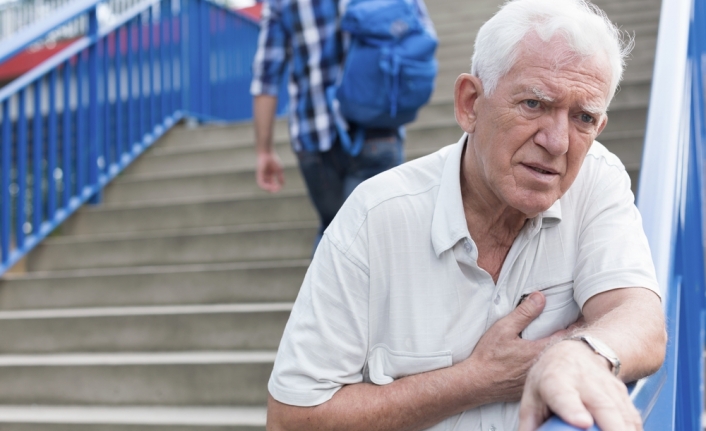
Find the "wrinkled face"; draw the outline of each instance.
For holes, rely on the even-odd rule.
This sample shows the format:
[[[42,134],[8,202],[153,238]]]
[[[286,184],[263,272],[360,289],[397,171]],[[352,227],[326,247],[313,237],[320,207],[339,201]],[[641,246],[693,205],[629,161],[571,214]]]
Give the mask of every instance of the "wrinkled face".
[[[607,123],[606,110],[611,77],[609,63],[601,56],[583,59],[567,53],[566,44],[559,38],[545,43],[535,36],[530,36],[520,46],[521,53],[512,69],[501,80],[491,96],[484,96],[481,89],[473,103],[473,112],[465,129],[470,133],[464,161],[464,175],[473,187],[480,187],[488,199],[497,199],[498,204],[509,206],[530,217],[546,210],[567,191],[575,179],[591,144]]]

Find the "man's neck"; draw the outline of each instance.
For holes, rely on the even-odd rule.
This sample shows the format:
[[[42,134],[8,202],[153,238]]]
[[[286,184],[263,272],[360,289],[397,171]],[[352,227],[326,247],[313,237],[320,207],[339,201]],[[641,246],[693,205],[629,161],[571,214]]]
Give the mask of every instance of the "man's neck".
[[[461,184],[461,194],[468,230],[478,249],[477,265],[489,274],[497,284],[503,264],[512,245],[529,217],[499,200],[477,173],[474,169],[476,166],[473,160],[467,156],[465,147],[462,159],[460,178]]]
[[[467,148],[464,148],[460,172],[461,194],[467,225],[472,238],[477,242],[483,237],[488,237],[500,239],[505,239],[504,243],[509,239],[510,246],[522,229],[529,217],[521,212],[511,207],[499,199],[477,172],[475,162],[467,156]]]

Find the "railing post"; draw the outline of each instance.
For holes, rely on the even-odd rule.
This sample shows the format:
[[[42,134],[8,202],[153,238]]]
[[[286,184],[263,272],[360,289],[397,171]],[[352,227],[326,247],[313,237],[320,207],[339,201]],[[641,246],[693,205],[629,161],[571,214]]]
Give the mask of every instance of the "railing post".
[[[211,116],[210,96],[211,88],[210,82],[211,78],[210,73],[210,65],[211,57],[210,42],[211,22],[210,6],[206,0],[198,0],[200,12],[200,46],[198,51],[199,55],[200,77],[201,81],[199,87],[199,94],[201,98],[199,115]]]
[[[0,185],[1,190],[0,195],[2,200],[1,207],[2,213],[0,219],[0,247],[2,254],[2,263],[4,267],[9,261],[10,248],[11,216],[11,211],[12,205],[10,191],[10,175],[12,162],[11,135],[12,120],[10,116],[10,100],[5,100],[2,104],[2,167]]]
[[[685,178],[684,194],[678,231],[679,241],[675,265],[683,275],[682,306],[679,339],[676,410],[676,430],[693,430],[702,428],[704,367],[703,362],[704,340],[705,275],[704,271],[703,226],[703,146],[706,142],[704,123],[704,92],[703,78],[704,38],[706,34],[703,27],[706,22],[706,9],[703,1],[696,0],[693,5],[692,19],[690,25],[689,55],[691,74],[691,136],[684,167],[687,171]]]
[[[88,132],[88,182],[90,186],[95,188],[95,192],[89,201],[90,204],[99,204],[102,200],[102,192],[98,186],[99,162],[99,142],[100,138],[98,124],[99,119],[98,104],[98,40],[97,42],[98,31],[97,8],[93,7],[88,15],[88,36],[92,39],[92,43],[88,50],[89,99],[88,110],[89,117]]]

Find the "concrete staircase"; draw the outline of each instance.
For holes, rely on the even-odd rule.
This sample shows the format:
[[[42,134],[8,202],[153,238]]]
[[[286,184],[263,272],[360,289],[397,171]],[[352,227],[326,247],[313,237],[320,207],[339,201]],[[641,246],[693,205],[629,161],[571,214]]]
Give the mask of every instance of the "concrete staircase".
[[[287,167],[285,190],[270,196],[255,187],[252,130],[249,124],[174,129],[105,190],[105,204],[83,209],[26,259],[27,274],[6,275],[0,283],[0,429],[5,430],[241,430],[264,430],[266,385],[281,334],[306,269],[317,222],[289,147],[285,123],[278,122],[276,136],[278,150]],[[449,0],[427,1],[441,40],[439,52],[441,71],[433,101],[408,130],[407,157],[414,158],[456,141],[462,135],[453,118],[452,94],[455,77],[468,69],[475,31],[497,8],[501,0],[476,0],[462,3]],[[609,125],[600,140],[621,157],[635,179],[639,168],[660,2],[656,0],[597,0],[614,20],[637,35],[637,45],[624,82],[612,106]]]

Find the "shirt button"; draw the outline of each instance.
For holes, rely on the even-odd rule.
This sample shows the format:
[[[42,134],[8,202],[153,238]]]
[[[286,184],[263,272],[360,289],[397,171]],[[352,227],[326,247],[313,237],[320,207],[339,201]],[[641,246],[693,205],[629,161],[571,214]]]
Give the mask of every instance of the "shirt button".
[[[496,431],[496,427],[493,425],[491,425],[489,429],[489,431]]]
[[[500,295],[497,295],[494,300],[494,302],[497,306],[500,303],[501,299]]]
[[[472,249],[470,243],[466,240],[464,243],[464,248],[467,253],[471,253]]]

